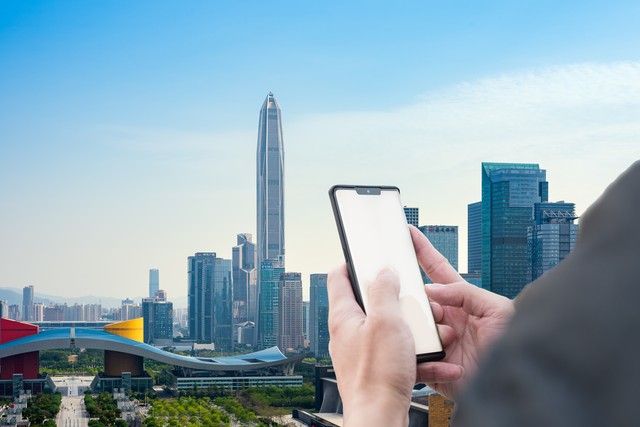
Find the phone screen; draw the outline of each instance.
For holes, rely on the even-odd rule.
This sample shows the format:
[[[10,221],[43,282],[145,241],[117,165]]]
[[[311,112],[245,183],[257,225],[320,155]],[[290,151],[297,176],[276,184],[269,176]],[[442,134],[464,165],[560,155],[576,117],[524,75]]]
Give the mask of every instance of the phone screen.
[[[403,315],[413,334],[419,361],[434,360],[445,356],[437,329],[424,288],[423,282],[398,189],[394,187],[334,186],[330,191],[335,216],[356,297],[366,313],[368,306],[367,296],[368,287],[382,269],[388,267],[394,269],[398,274],[401,286],[399,298]]]

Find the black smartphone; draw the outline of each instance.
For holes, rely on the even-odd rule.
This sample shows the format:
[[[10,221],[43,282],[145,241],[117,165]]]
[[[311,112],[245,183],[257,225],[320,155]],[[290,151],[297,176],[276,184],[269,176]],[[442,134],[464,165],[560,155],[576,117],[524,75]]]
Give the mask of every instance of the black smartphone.
[[[398,188],[390,186],[371,186],[337,185],[331,188],[329,193],[334,214],[354,293],[362,309],[367,313],[367,288],[383,268],[389,267],[398,272],[401,288],[399,297],[403,316],[410,328],[415,342],[417,361],[422,362],[442,359],[445,354],[427,296],[406,219]]]

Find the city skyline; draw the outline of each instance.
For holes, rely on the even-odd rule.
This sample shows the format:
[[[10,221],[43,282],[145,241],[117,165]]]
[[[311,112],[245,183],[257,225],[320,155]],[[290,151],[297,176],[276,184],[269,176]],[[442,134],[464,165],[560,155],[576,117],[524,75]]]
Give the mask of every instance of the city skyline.
[[[0,6],[0,48],[4,50],[0,78],[6,89],[0,103],[0,198],[0,287],[22,288],[31,284],[41,293],[71,296],[78,293],[122,297],[147,295],[149,268],[162,271],[162,286],[173,298],[187,294],[186,257],[198,252],[214,252],[228,260],[238,233],[256,234],[254,162],[257,107],[269,91],[275,93],[284,112],[287,149],[286,225],[287,271],[301,272],[307,301],[310,274],[329,272],[343,260],[326,192],[335,183],[387,184],[401,187],[403,205],[420,208],[422,224],[449,224],[459,226],[459,271],[466,272],[467,206],[481,199],[481,162],[539,163],[544,166],[553,185],[548,200],[571,200],[579,216],[640,153],[640,59],[636,47],[640,35],[635,18],[640,6],[630,1],[580,7],[574,2],[560,5],[550,2],[506,6],[501,3],[435,5],[431,2],[413,2],[409,9],[351,4],[254,6],[250,11],[235,5],[194,5],[191,11],[139,1],[127,8],[111,5],[78,7],[73,2],[5,2]],[[265,47],[259,23],[271,20],[273,49]]]

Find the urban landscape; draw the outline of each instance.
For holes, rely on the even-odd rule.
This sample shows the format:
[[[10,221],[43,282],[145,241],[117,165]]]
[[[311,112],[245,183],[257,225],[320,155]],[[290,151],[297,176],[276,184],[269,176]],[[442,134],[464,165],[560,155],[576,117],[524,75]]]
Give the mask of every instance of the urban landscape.
[[[459,8],[426,2],[403,6],[377,5],[216,5],[199,2],[180,8],[144,1],[134,5],[80,5],[64,0],[27,5],[11,0],[1,5],[0,44],[8,59],[0,71],[6,94],[0,101],[0,377],[0,426],[251,426],[326,427],[347,426],[345,384],[338,385],[335,318],[330,329],[331,272],[345,262],[327,193],[333,184],[399,186],[407,225],[416,228],[451,265],[451,281],[421,270],[425,288],[458,282],[516,307],[529,284],[542,282],[579,252],[584,215],[619,174],[639,158],[640,64],[635,51],[635,5],[585,8],[567,33],[576,5],[505,6],[496,2]],[[454,426],[459,400],[444,381],[421,376],[411,391],[406,426]],[[430,299],[442,346],[449,355],[453,333],[483,338],[451,327],[450,307],[465,309],[471,302],[462,298],[448,304]],[[520,371],[490,391],[522,398],[524,411],[536,412],[535,397],[515,387]],[[456,383],[467,385],[465,360],[431,362],[436,370],[454,362],[462,371]],[[608,22],[612,38],[589,39],[599,22]],[[481,361],[499,363],[501,355],[489,352],[471,361],[470,375]],[[347,348],[354,367],[368,355]],[[378,393],[378,377],[367,377],[364,386]],[[548,351],[532,345],[523,360]],[[623,399],[612,386],[612,408]],[[552,387],[571,395],[560,379]],[[548,33],[539,26],[549,20]]]

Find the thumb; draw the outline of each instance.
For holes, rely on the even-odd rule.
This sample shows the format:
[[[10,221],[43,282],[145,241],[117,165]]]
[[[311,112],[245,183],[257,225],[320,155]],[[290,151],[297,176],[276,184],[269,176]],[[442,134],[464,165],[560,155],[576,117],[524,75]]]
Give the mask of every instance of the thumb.
[[[400,284],[398,275],[393,269],[386,268],[381,271],[373,282],[368,286],[368,296],[369,304],[368,315],[372,314],[376,315],[391,316],[400,312],[399,303]]]

